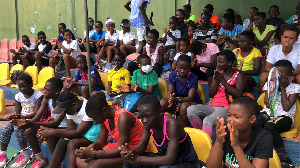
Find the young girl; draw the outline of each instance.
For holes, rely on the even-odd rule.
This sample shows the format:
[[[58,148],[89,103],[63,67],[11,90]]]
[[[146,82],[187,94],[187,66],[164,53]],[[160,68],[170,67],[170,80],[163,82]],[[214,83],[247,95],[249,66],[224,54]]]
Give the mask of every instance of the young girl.
[[[162,42],[163,42],[165,46],[166,56],[168,58],[169,62],[172,62],[174,59],[176,52],[176,42],[180,40],[181,36],[181,34],[180,30],[177,29],[177,17],[173,16],[169,19],[169,29],[165,28],[163,30],[164,33],[162,37]]]
[[[17,80],[18,85],[19,89],[19,93],[15,95],[15,110],[16,114],[9,116],[8,119],[12,119],[17,117],[20,118],[30,119],[34,117],[38,109],[40,108],[43,97],[42,93],[36,90],[32,89],[33,84],[31,76],[26,74],[22,74],[24,75],[19,76]],[[0,163],[0,167],[2,167],[6,164],[7,158],[7,149],[12,133],[15,132],[21,151],[27,147],[27,142],[24,131],[19,130],[10,123],[7,123],[4,127],[1,136],[1,144]],[[16,162],[9,167],[15,168],[23,167],[27,162],[30,158],[30,154],[28,150],[21,153]]]
[[[194,36],[193,39],[201,42],[208,43],[215,43],[218,37],[217,30],[214,28],[210,26],[210,21],[211,15],[210,15],[207,13],[202,13],[201,16],[201,24],[198,26],[199,28],[195,30]]]
[[[141,98],[138,104],[138,110],[140,118],[143,124],[143,134],[142,138],[138,144],[133,148],[128,147],[128,144],[124,144],[120,147],[119,147],[121,155],[125,161],[124,162],[123,167],[128,168],[157,167],[175,168],[179,167],[194,168],[200,168],[200,164],[196,153],[194,149],[190,138],[183,128],[176,119],[167,116],[162,114],[161,107],[159,102],[155,96],[148,95]],[[151,134],[153,137],[153,141],[158,150],[158,153],[145,153]]]
[[[57,105],[53,111],[54,114],[66,113],[67,119],[68,124],[66,129],[62,129],[46,128],[41,130],[40,134],[42,138],[61,137],[57,144],[52,154],[51,160],[48,167],[59,167],[64,158],[67,150],[68,154],[69,168],[73,168],[76,167],[76,161],[75,150],[83,146],[87,146],[96,141],[98,137],[100,129],[100,125],[93,124],[93,120],[86,115],[85,107],[86,107],[87,100],[83,98],[79,100],[73,92],[69,91],[64,91],[60,93],[57,99]]]
[[[282,18],[278,18],[279,14],[280,16],[279,6],[275,5],[273,5],[269,8],[269,12],[268,13],[270,17],[269,19],[266,19],[266,25],[273,25],[275,27],[276,31],[275,36],[274,36],[278,42],[279,40],[279,31],[282,23],[284,23],[284,20]]]
[[[259,82],[260,74],[262,63],[262,55],[259,49],[253,47],[254,35],[251,31],[245,31],[240,34],[238,41],[239,48],[234,49],[233,52],[235,54],[237,61],[237,69],[243,72],[244,76],[244,85],[245,91],[249,91],[252,87],[254,87],[258,86]]]
[[[287,167],[286,165],[292,164],[292,163],[286,152],[280,133],[283,132],[288,131],[291,127],[293,123],[294,117],[293,117],[296,111],[296,105],[295,103],[300,92],[300,85],[298,84],[288,82],[292,75],[293,70],[292,63],[287,60],[278,60],[274,66],[278,69],[280,77],[279,78],[279,85],[280,91],[278,92],[277,99],[275,105],[274,112],[274,116],[270,116],[270,106],[266,95],[264,99],[265,105],[264,110],[258,115],[255,124],[257,126],[263,127],[270,132],[273,136],[273,143],[275,147],[283,167]],[[267,93],[267,82],[264,86],[263,91],[265,91],[265,96]]]
[[[131,24],[129,20],[127,19],[123,19],[120,26],[122,27],[122,32],[121,30],[119,34],[120,46],[120,51],[126,55],[124,56],[128,56],[128,55],[136,52],[136,45],[137,39],[136,35],[134,31],[130,29]]]
[[[63,53],[63,58],[66,69],[66,72],[67,76],[64,83],[68,83],[71,82],[72,78],[70,69],[77,68],[76,59],[77,56],[81,54],[81,51],[78,44],[77,40],[72,40],[72,32],[68,29],[66,29],[62,32],[64,40],[63,42],[59,41],[59,39],[56,40],[57,45],[60,46],[61,50],[61,53]],[[59,57],[55,56],[52,56],[49,61],[49,66],[55,69],[55,65],[59,62]]]
[[[259,112],[259,107],[257,103],[254,99],[247,97],[242,97],[234,100],[231,104],[228,110],[227,125],[225,125],[224,119],[218,117],[216,120],[216,134],[217,138],[210,152],[210,154],[206,162],[207,164],[207,168],[215,168],[220,167],[224,168],[243,167],[252,167],[267,168],[269,159],[272,157],[273,149],[273,140],[272,136],[269,132],[264,129],[257,127],[253,127],[253,123],[254,123]],[[224,164],[222,167],[222,160]]]
[[[119,147],[127,143],[131,147],[135,147],[140,141],[142,136],[143,128],[142,124],[132,113],[121,108],[116,106],[108,106],[104,96],[96,95],[89,98],[86,107],[86,113],[95,123],[100,124],[100,129],[99,138],[96,142],[92,144],[87,147],[82,147],[76,150],[75,153],[77,157],[76,165],[80,168],[93,167],[122,167],[123,160],[120,156],[120,153],[117,147]],[[116,142],[112,142],[114,143],[107,142],[108,132]]]
[[[186,55],[191,56],[191,52],[189,52],[190,44],[190,43],[189,39],[185,39],[183,37],[180,41],[180,52],[175,55],[174,60],[172,64],[172,66],[170,70],[173,71],[177,68],[176,67],[177,61],[180,55]]]
[[[197,76],[193,73],[190,72],[191,66],[191,57],[190,57],[186,55],[182,55],[178,58],[177,63],[177,70],[170,73],[168,81],[168,90],[167,99],[163,99],[161,100],[162,110],[164,112],[168,111],[172,112],[178,108],[179,108],[179,112],[180,116],[181,124],[184,128],[190,125],[186,114],[187,112],[187,108],[193,104],[198,104],[202,103],[202,102],[197,92],[198,86],[198,81]]]
[[[96,61],[95,66],[98,66],[99,64],[100,58],[105,55],[106,52],[107,54],[107,66],[109,69],[113,69],[112,64],[111,62],[113,58],[113,54],[118,52],[119,51],[118,48],[120,44],[120,42],[118,42],[119,38],[119,31],[115,29],[115,22],[111,19],[108,17],[106,21],[106,26],[108,31],[106,31],[105,36],[105,42],[103,42],[101,43],[102,47],[99,53]]]
[[[253,33],[255,34],[254,45],[256,45],[257,48],[261,50],[261,52],[263,55],[264,56],[267,54],[266,49],[269,50],[275,42],[274,41],[275,27],[271,25],[266,25],[266,13],[262,12],[259,12],[255,14],[254,21],[255,26],[253,28]]]
[[[190,49],[192,54],[191,55],[191,59],[193,60],[192,64],[192,68],[191,71],[197,75],[198,79],[199,80],[203,80],[208,81],[209,88],[212,82],[212,79],[216,65],[217,59],[217,54],[219,50],[218,46],[214,43],[202,43],[198,41],[194,41],[191,45]]]
[[[231,95],[236,98],[241,97],[244,90],[243,82],[244,80],[243,75],[231,67],[235,61],[235,56],[232,52],[227,50],[219,53],[217,57],[217,69],[213,77],[212,83],[210,87],[209,96],[213,98],[213,101],[208,105],[201,105],[201,104],[190,106],[187,110],[187,115],[191,123],[194,128],[201,129],[207,133],[212,137],[213,132],[212,132],[215,121],[217,117],[226,118],[229,105],[226,95],[227,94]],[[202,119],[203,121],[203,129],[202,126]]]
[[[152,65],[155,72],[159,75],[160,75],[162,68],[162,67],[164,64],[164,47],[163,43],[158,43],[159,36],[159,32],[155,29],[153,29],[149,31],[147,38],[148,45],[147,43],[146,46],[143,47],[143,54],[147,54],[151,59],[151,65]]]
[[[37,133],[40,126],[54,128],[58,127],[61,128],[65,128],[67,125],[65,118],[65,114],[61,114],[57,115],[52,112],[56,106],[56,102],[57,98],[63,87],[63,81],[57,77],[53,77],[48,80],[45,84],[44,90],[44,97],[42,101],[41,106],[38,110],[36,114],[32,119],[27,121],[25,124],[19,125],[17,120],[13,120],[14,125],[18,126],[18,128],[25,131],[26,138],[32,150],[35,157],[34,159],[34,163],[32,164],[32,168],[39,168],[43,167],[47,164],[46,160],[42,155],[41,151],[37,137]],[[58,138],[47,138],[47,144],[52,154],[58,141]]]
[[[281,59],[288,60],[292,63],[294,70],[292,74],[295,78],[296,83],[300,84],[300,72],[299,70],[300,64],[298,60],[300,52],[299,53],[300,45],[296,43],[298,39],[299,31],[297,27],[292,25],[288,25],[288,26],[283,27],[281,31],[281,44],[279,45],[275,45],[270,49],[269,54],[267,58],[265,68],[264,66],[264,71],[261,75],[259,83],[259,89],[260,93],[262,93],[262,89],[268,78],[269,71],[270,71],[273,65],[274,64]]]

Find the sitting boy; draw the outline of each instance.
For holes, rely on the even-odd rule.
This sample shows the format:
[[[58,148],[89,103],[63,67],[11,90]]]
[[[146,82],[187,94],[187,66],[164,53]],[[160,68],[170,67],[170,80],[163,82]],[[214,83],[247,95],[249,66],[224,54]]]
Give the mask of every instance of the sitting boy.
[[[28,64],[24,64],[23,62],[23,58],[28,57],[28,51],[32,51],[35,48],[36,44],[32,43],[30,43],[30,40],[28,36],[27,35],[23,35],[22,38],[22,42],[24,45],[23,47],[19,48],[20,49],[16,52],[14,49],[10,49],[10,52],[14,53],[13,54],[12,58],[13,64],[14,65],[15,65],[19,62],[16,60],[20,60],[21,64],[23,63],[24,69],[25,69],[29,66]]]
[[[86,56],[82,55],[78,55],[76,58],[76,63],[78,68],[79,68],[75,77],[70,83],[65,84],[63,91],[64,90],[68,90],[72,91],[77,94],[84,97],[86,99],[88,99],[90,97],[89,92],[88,73],[88,67],[87,63]],[[93,90],[97,91],[104,90],[104,87],[102,83],[101,78],[97,70],[94,66],[91,66],[91,82]],[[78,81],[81,80],[81,82]]]
[[[103,28],[103,23],[100,21],[96,21],[95,26],[96,31],[90,36],[90,42],[94,44],[90,46],[92,50],[90,51],[96,52],[97,55],[99,53],[101,48],[102,48],[102,44],[101,46],[100,43],[104,42],[105,38],[105,33],[107,32],[102,30]],[[84,38],[84,42],[86,45],[86,42]]]
[[[223,118],[217,118],[216,123],[216,134],[217,138],[215,143],[210,152],[208,159],[206,160],[207,168],[214,168],[222,166],[222,160],[224,164],[222,168],[239,167],[254,167],[267,168],[269,159],[272,157],[273,147],[273,138],[271,134],[266,130],[262,128],[258,127],[252,127],[253,123],[256,121],[256,117],[259,113],[259,107],[256,101],[251,98],[247,97],[241,97],[234,100],[230,105],[228,111],[227,122],[227,126],[225,126],[225,122]]]

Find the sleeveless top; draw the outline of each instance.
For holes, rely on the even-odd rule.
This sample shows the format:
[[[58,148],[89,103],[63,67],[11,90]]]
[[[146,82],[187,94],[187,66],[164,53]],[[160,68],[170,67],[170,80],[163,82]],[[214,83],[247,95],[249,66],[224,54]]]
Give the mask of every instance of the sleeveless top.
[[[114,105],[113,108],[116,108],[114,119],[114,122],[115,126],[114,130],[110,130],[109,121],[109,119],[107,119],[104,123],[107,129],[111,135],[113,139],[115,139],[118,143],[119,139],[119,135],[118,122],[119,116],[123,113],[128,113],[132,115],[135,119],[136,121],[134,127],[132,127],[130,131],[130,135],[129,146],[132,147],[133,147],[139,143],[141,139],[143,130],[143,126],[141,122],[130,112],[126,110]]]
[[[157,43],[157,45],[154,53],[151,53],[150,50],[150,45],[148,44],[146,44],[146,51],[148,56],[150,57],[152,66],[154,66],[154,64],[158,61],[159,55],[158,56],[158,51],[160,47],[164,47],[164,44],[162,43]]]
[[[52,99],[49,99],[48,102],[48,107],[51,111],[51,117],[54,119],[56,119],[57,116],[58,115],[53,113],[54,108],[52,103]],[[67,127],[67,121],[66,116],[62,121],[58,127]]]
[[[227,99],[226,98],[225,91],[225,87],[221,84],[219,84],[218,90],[216,94],[213,98],[213,100],[210,105],[212,106],[219,107],[229,107],[229,104]],[[231,78],[226,82],[230,85],[235,85],[236,83],[236,79],[239,72],[237,72],[239,71],[235,72]]]
[[[189,136],[187,132],[185,132],[185,135],[179,139],[179,146],[175,162],[174,164],[194,163],[194,166],[192,167],[200,167],[199,160],[198,162],[198,157],[194,149],[193,145]],[[167,134],[167,120],[168,116],[166,115],[164,115],[164,120],[163,131],[164,135],[163,140],[155,138],[153,135],[153,130],[151,129],[150,131],[153,137],[153,142],[157,148],[159,156],[167,155],[166,154],[168,146],[169,138]]]

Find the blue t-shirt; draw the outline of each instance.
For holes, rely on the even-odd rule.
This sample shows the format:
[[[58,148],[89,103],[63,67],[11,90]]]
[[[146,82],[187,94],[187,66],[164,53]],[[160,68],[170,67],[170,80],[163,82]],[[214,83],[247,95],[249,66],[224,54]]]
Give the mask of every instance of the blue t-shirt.
[[[172,72],[169,75],[168,83],[173,85],[175,93],[175,96],[173,97],[187,97],[188,95],[188,93],[191,88],[195,88],[198,89],[198,80],[197,76],[193,73],[190,73],[190,74],[185,82],[183,83],[179,80],[177,70]],[[199,104],[203,103],[202,102],[197,92],[196,93],[193,102]]]
[[[146,21],[141,12],[139,8],[140,4],[141,4],[142,0],[131,0],[131,15],[129,17],[131,24],[131,26],[135,28],[139,28],[145,26],[146,26]],[[143,0],[147,2],[145,6],[145,10],[146,12],[147,4],[149,4],[151,0]]]
[[[96,82],[94,88],[99,88],[96,90],[104,90],[104,87],[102,83],[101,78],[97,70],[94,66],[91,66],[91,78],[95,78],[96,80]],[[83,84],[84,83],[88,82],[88,74],[87,76],[88,70],[84,71],[81,71],[79,68],[78,71],[75,77],[75,79],[80,80],[81,80]]]
[[[223,36],[227,35],[228,37],[229,38],[233,40],[237,40],[238,36],[242,31],[243,33],[243,26],[241,25],[235,25],[234,29],[231,31],[227,29],[223,29],[223,27],[220,29],[219,34]],[[228,49],[228,48],[230,49],[229,45],[230,46],[231,44],[227,41],[226,40],[224,49]]]
[[[102,37],[106,37],[105,36],[106,31],[102,31],[102,32],[100,35],[97,31],[93,33],[90,37],[90,39],[96,40],[100,40]]]

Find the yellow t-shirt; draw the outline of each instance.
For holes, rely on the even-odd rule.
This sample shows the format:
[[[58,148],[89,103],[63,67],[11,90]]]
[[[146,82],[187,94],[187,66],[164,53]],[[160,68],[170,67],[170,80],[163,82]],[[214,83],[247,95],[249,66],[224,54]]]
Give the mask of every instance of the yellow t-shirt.
[[[253,32],[258,40],[261,41],[263,40],[270,31],[274,31],[276,30],[274,26],[272,25],[266,25],[265,31],[261,34],[260,33],[257,27],[255,25],[253,28]],[[268,49],[269,49],[273,46],[272,45],[276,44],[275,43],[274,39],[275,31],[273,35],[271,38],[268,43],[267,43],[265,47]]]
[[[233,52],[235,55],[237,59],[237,66],[240,71],[240,69],[241,62],[243,62],[242,65],[242,71],[244,71],[253,70],[254,68],[254,59],[261,57],[262,57],[262,55],[259,49],[253,47],[252,51],[251,52],[248,56],[244,57],[241,56],[241,49],[239,48],[234,49]]]
[[[117,71],[115,71],[115,67],[116,68],[115,66],[113,69],[109,71],[108,78],[108,82],[112,82],[112,86],[111,87],[112,91],[116,92],[120,92],[119,91],[116,87],[118,85],[124,85],[124,80],[126,84],[131,84],[130,75],[130,74],[128,70],[122,67],[123,68],[121,68]]]

